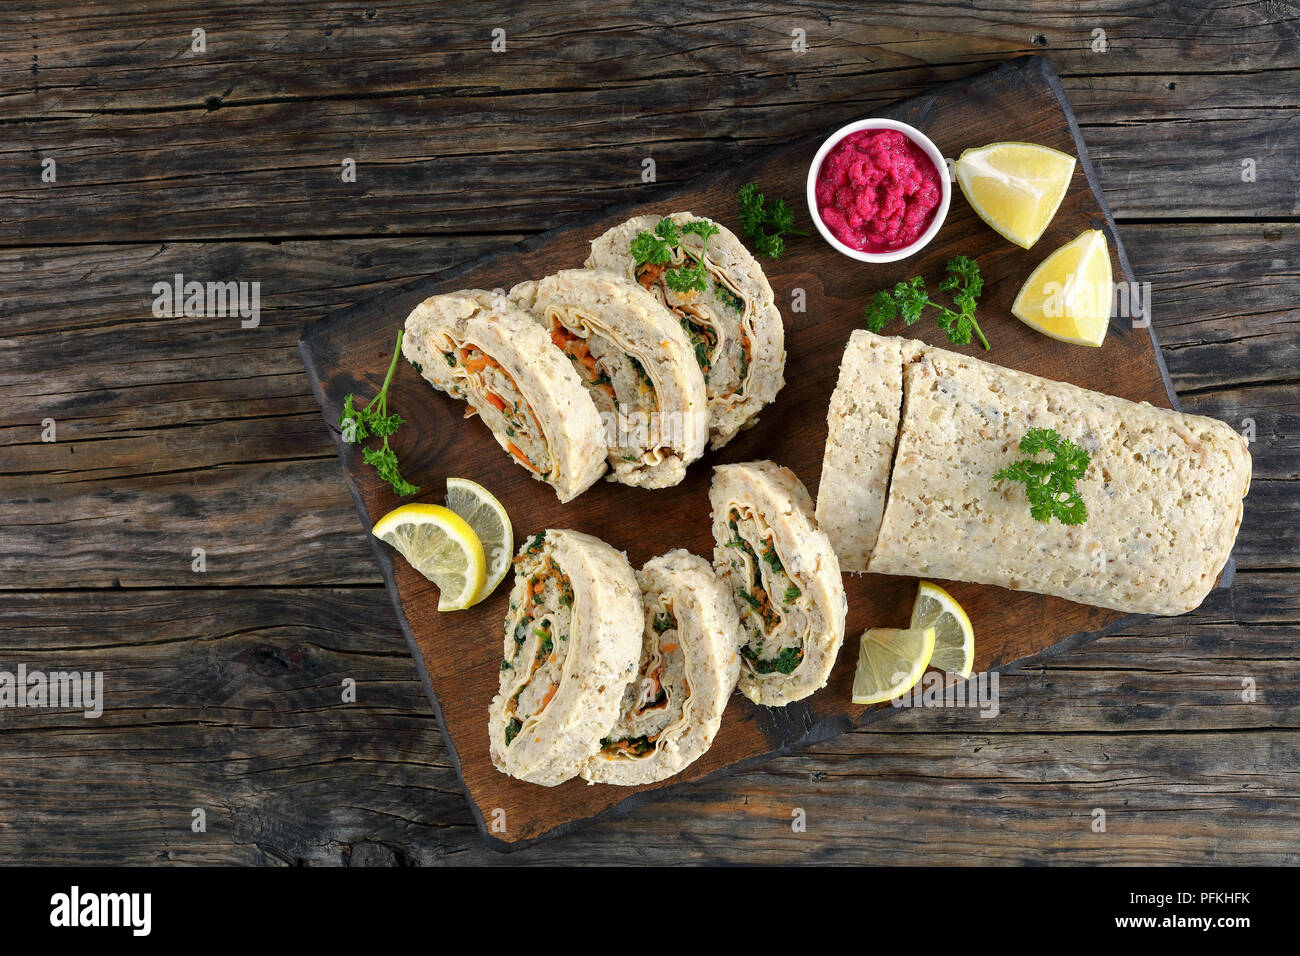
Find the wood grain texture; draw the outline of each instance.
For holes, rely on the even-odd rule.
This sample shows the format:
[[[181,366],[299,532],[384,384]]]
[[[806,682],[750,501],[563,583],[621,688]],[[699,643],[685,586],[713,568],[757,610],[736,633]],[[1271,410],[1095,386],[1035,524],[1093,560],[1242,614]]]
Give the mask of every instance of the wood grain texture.
[[[1023,52],[1046,52],[1060,70],[1138,277],[1153,283],[1154,320],[1174,382],[1187,410],[1256,422],[1255,485],[1237,547],[1238,578],[1191,616],[1145,622],[1002,681],[1003,712],[993,721],[958,712],[900,712],[875,729],[688,789],[582,832],[511,855],[510,863],[849,862],[1295,863],[1300,839],[1288,749],[1299,725],[1297,654],[1300,404],[1295,373],[1300,324],[1291,293],[1300,270],[1293,158],[1300,146],[1286,94],[1300,61],[1295,4],[1194,2],[1014,3],[772,3],[725,11],[684,4],[531,6],[526,19],[495,3],[466,18],[416,2],[358,6],[127,3],[108,6],[18,3],[1,38],[0,363],[0,664],[101,666],[108,672],[110,714],[98,722],[3,710],[6,794],[0,813],[0,860],[380,864],[499,863],[479,838],[345,491],[293,349],[302,325],[396,282],[432,275],[613,202],[640,200],[639,159],[657,157],[662,187],[696,174],[702,155],[734,161]],[[152,318],[148,286],[175,273],[262,282],[262,328],[239,339],[220,321]],[[503,150],[542,157],[535,179],[523,161],[495,152],[453,182],[444,118],[481,132],[504,127]],[[221,506],[151,488],[165,474],[207,478],[214,467],[232,471]],[[257,647],[264,658],[301,646],[308,676],[261,677],[235,659]],[[307,498],[323,515],[306,562],[297,536],[257,535],[258,523],[293,522]],[[366,144],[357,192],[316,191],[317,172],[337,183],[339,145]],[[488,18],[525,40],[519,61],[484,57]],[[1109,834],[1092,834],[1077,798],[1116,795]],[[149,522],[116,520],[105,488],[151,502]],[[188,565],[193,543],[226,553],[199,576]],[[1239,138],[1260,162],[1257,184],[1241,184]],[[793,840],[788,809],[812,801],[809,832]],[[206,57],[180,55],[198,23],[209,31]],[[39,444],[40,420],[53,410],[60,425],[56,449]],[[189,808],[213,806],[206,837],[189,832]],[[1237,697],[1245,668],[1261,682],[1257,704]],[[339,703],[341,673],[361,683],[358,705]],[[789,55],[791,26],[809,29],[810,53]],[[39,183],[41,155],[59,159],[59,184]],[[1089,50],[1093,28],[1108,30],[1109,53]],[[213,705],[238,684],[239,706]]]
[[[631,11],[566,3],[479,5],[471,15],[410,2],[330,12],[303,2],[267,7],[197,4],[163,12],[137,0],[112,17],[114,29],[38,4],[28,31],[9,31],[0,46],[4,130],[0,161],[16,172],[0,182],[0,201],[9,207],[6,242],[28,244],[174,238],[534,231],[615,204],[642,200],[640,161],[653,155],[661,184],[684,183],[708,164],[735,164],[748,154],[861,117],[886,104],[1024,53],[1050,53],[1073,95],[1095,89],[1094,103],[1120,89],[1147,111],[1142,136],[1125,129],[1143,117],[1079,114],[1117,213],[1144,216],[1298,214],[1300,175],[1277,128],[1294,117],[1288,97],[1299,62],[1295,13],[1286,3],[1225,6],[1213,1],[1091,4],[1087,18],[1044,4],[1027,16],[1023,4],[872,4],[760,5],[743,13],[704,13],[688,2],[661,3]],[[1217,75],[1249,65],[1268,72],[1245,80],[1264,96],[1247,107]],[[203,55],[190,51],[192,27],[210,33]],[[507,52],[491,52],[491,29],[506,29]],[[58,161],[58,182],[40,180],[44,158]],[[360,165],[355,184],[340,179],[344,157]],[[1242,158],[1258,162],[1256,182],[1241,182]],[[790,49],[794,28],[806,30],[808,52]],[[1093,52],[1096,29],[1106,30],[1106,52]],[[539,183],[571,183],[568,189],[539,189]]]
[[[886,86],[934,64],[986,63],[1028,53],[1049,53],[1065,74],[1231,73],[1300,67],[1295,11],[1284,3],[1227,6],[1205,0],[1158,0],[1137,5],[1119,0],[1093,2],[1085,18],[1068,6],[1000,0],[979,4],[887,2],[750,3],[743,12],[706,10],[682,0],[633,8],[539,1],[524,8],[502,0],[480,3],[470,15],[451,6],[404,1],[326,11],[306,0],[290,0],[268,7],[239,2],[177,2],[161,8],[144,0],[126,0],[104,18],[69,18],[58,5],[22,1],[9,7],[28,27],[0,37],[0,75],[8,107],[21,114],[82,116],[97,110],[229,109],[262,100],[390,98],[403,95],[438,96],[465,90],[483,97],[556,88],[574,91],[700,76],[729,81],[735,90],[768,77],[783,85],[822,75]],[[508,60],[490,54],[491,29],[505,28],[511,45],[529,56],[531,71],[511,69]],[[789,36],[796,25],[806,29],[811,56],[792,60]],[[205,27],[212,40],[202,55],[190,49],[194,27]],[[1100,27],[1108,33],[1105,53],[1094,49],[1092,30]]]
[[[414,371],[403,366],[388,395],[407,423],[395,441],[407,478],[426,487],[421,500],[439,500],[444,477],[465,476],[484,483],[505,503],[520,538],[547,528],[577,528],[625,549],[634,566],[676,546],[709,556],[712,548],[707,492],[711,464],[767,457],[792,468],[815,491],[825,440],[825,415],[841,353],[870,293],[912,274],[935,275],[951,256],[977,249],[986,282],[982,308],[1005,313],[1035,255],[993,238],[971,209],[958,201],[938,237],[916,257],[887,267],[865,269],[814,238],[790,246],[782,260],[764,264],[786,318],[787,386],[756,427],[694,466],[681,486],[653,492],[602,483],[568,506],[557,505],[550,487],[537,483],[505,457],[487,431],[460,423],[462,404],[433,394]],[[846,645],[827,688],[785,708],[761,708],[736,698],[710,752],[665,784],[631,788],[589,786],[579,779],[546,790],[504,776],[491,765],[484,736],[484,709],[497,687],[506,590],[453,617],[437,612],[437,589],[380,545],[376,551],[459,763],[472,804],[494,846],[511,847],[564,831],[618,805],[772,753],[816,742],[889,710],[849,706],[854,638],[868,627],[905,619],[915,592],[913,579],[846,575],[849,609]],[[1049,63],[1026,57],[969,80],[954,82],[882,112],[915,125],[949,153],[1016,135],[1081,156],[1074,181],[1042,241],[1053,249],[1088,227],[1108,230],[1120,275],[1127,264],[1103,203],[1087,182],[1087,163]],[[395,332],[415,304],[438,290],[504,287],[582,263],[590,240],[628,217],[622,208],[590,222],[546,234],[450,278],[395,289],[319,323],[304,334],[302,353],[329,422],[336,423],[345,394],[370,394],[384,378]],[[1117,317],[1104,349],[1086,355],[1026,329],[1003,326],[988,360],[1168,408],[1170,400],[1150,334]],[[1000,669],[1065,641],[1069,644],[1117,625],[1119,614],[1051,598],[957,583],[951,591],[980,625],[975,670]],[[770,195],[799,196],[809,162],[825,137],[819,135],[677,192],[632,214],[690,209],[733,226],[737,186],[756,179]],[[369,525],[397,503],[354,448],[339,443],[347,480]],[[788,305],[796,288],[806,290],[806,312],[792,312]],[[933,342],[943,337],[918,325],[912,331]]]
[[[511,863],[786,862],[1021,863],[1045,858],[1095,862],[1296,862],[1293,744],[1300,717],[1293,621],[1300,610],[1300,574],[1244,573],[1186,618],[1152,620],[1096,641],[1061,660],[1002,676],[998,717],[984,720],[972,711],[899,711],[887,721],[751,769],[694,785],[578,833],[511,854]],[[0,857],[49,861],[310,864],[494,863],[503,859],[482,842],[382,587],[290,589],[225,589],[79,591],[5,595],[0,667],[104,669],[107,710],[99,721],[64,712],[0,711],[6,747],[0,757],[7,797],[0,830]],[[1094,805],[1118,816],[1103,835],[1089,830]],[[809,832],[795,836],[788,826],[795,806],[808,811]],[[1259,678],[1258,702],[1240,701],[1241,676]],[[207,810],[208,833],[190,831],[191,810]],[[342,679],[357,681],[356,704],[341,702]]]

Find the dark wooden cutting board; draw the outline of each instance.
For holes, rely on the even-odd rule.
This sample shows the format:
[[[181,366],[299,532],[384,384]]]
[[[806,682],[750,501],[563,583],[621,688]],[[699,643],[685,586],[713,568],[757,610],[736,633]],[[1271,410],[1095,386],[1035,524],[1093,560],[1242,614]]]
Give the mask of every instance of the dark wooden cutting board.
[[[687,210],[719,220],[738,233],[736,189],[754,180],[765,194],[789,201],[810,237],[792,241],[782,260],[763,263],[786,321],[787,385],[754,428],[692,466],[678,487],[649,492],[602,481],[567,506],[507,458],[479,420],[462,421],[463,404],[432,390],[404,360],[399,365],[389,402],[408,422],[394,439],[404,474],[423,488],[414,500],[441,502],[446,476],[469,477],[491,489],[510,512],[517,541],[542,528],[573,528],[591,533],[626,551],[634,566],[677,546],[708,557],[713,553],[707,491],[713,464],[768,458],[792,468],[816,495],[826,431],[825,415],[842,351],[872,293],[910,275],[924,274],[933,289],[947,259],[960,253],[976,257],[987,280],[979,317],[993,350],[960,349],[992,362],[1160,406],[1177,405],[1153,333],[1117,316],[1101,349],[1064,345],[1030,330],[1010,315],[1010,305],[1023,280],[1047,254],[1088,228],[1106,231],[1117,281],[1134,280],[1065,96],[1048,60],[1031,56],[897,104],[876,114],[908,122],[926,133],[949,158],[970,147],[1006,140],[1035,142],[1074,154],[1079,160],[1068,194],[1042,239],[1028,252],[1001,238],[978,219],[954,184],[949,220],[930,246],[909,260],[885,266],[859,264],[833,251],[812,229],[804,201],[806,169],[824,134],[792,144],[748,163],[672,189],[646,185],[644,202],[533,238],[447,278],[413,282],[322,320],[306,330],[299,347],[325,418],[334,432],[345,476],[366,527],[400,502],[361,460],[358,447],[342,444],[336,423],[345,394],[372,396],[383,381],[396,335],[410,309],[430,294],[468,287],[501,288],[584,262],[590,239],[634,214]],[[892,709],[849,704],[859,634],[869,626],[905,626],[916,589],[915,579],[846,574],[849,610],[846,642],[828,686],[810,698],[782,709],[759,708],[736,694],[712,749],[682,774],[656,787],[590,786],[578,779],[549,790],[499,774],[488,759],[487,709],[497,686],[508,581],[478,607],[445,615],[436,611],[437,590],[381,543],[371,541],[485,839],[502,850],[522,846],[683,782],[827,738]],[[1058,651],[1117,627],[1123,618],[1114,612],[989,586],[947,584],[975,625],[977,673]],[[887,330],[947,345],[933,323],[923,319],[906,332],[898,322]],[[796,288],[806,293],[806,311],[789,309]]]

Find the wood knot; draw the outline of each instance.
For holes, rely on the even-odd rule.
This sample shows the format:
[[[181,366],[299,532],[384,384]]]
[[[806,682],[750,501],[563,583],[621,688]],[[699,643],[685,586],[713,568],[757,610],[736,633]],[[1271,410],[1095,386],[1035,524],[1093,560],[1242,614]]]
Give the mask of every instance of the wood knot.
[[[274,677],[301,670],[303,665],[303,656],[301,644],[285,647],[268,644],[260,644],[242,652],[234,658],[236,662],[245,666],[261,677]]]

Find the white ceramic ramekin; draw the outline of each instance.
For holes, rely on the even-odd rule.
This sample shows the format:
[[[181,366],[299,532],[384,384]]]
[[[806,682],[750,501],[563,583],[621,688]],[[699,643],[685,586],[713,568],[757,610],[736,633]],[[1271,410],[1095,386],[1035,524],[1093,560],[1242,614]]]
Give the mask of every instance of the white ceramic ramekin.
[[[806,199],[810,215],[821,235],[834,249],[851,258],[867,263],[885,263],[897,261],[911,256],[929,243],[942,227],[949,210],[952,188],[948,168],[943,155],[931,140],[912,126],[889,119],[864,119],[844,126],[829,137],[818,150],[810,166],[807,177]],[[921,148],[938,169],[941,185],[941,199],[930,226],[915,242],[899,249],[881,253],[864,252],[852,248],[837,239],[821,219],[816,200],[816,181],[823,161],[830,151],[848,135],[864,130],[893,130],[903,133]]]

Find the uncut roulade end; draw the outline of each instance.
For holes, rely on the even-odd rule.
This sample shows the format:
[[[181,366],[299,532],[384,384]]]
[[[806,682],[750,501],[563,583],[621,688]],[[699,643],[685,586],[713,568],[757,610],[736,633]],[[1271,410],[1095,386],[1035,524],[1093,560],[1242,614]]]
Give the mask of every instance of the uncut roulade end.
[[[994,365],[910,340],[896,342],[859,330],[850,340],[831,407],[819,505],[823,513],[841,513],[827,528],[847,570],[959,580],[1047,594],[1128,613],[1175,615],[1194,609],[1205,599],[1228,560],[1240,524],[1252,465],[1245,440],[1222,421],[1134,402]],[[1031,428],[1051,428],[1089,453],[1092,461],[1076,485],[1087,509],[1087,520],[1079,526],[1033,520],[1023,485],[994,479],[993,474],[1025,457],[1017,445]],[[876,394],[901,397],[894,439],[889,440],[890,420],[872,411],[893,401]],[[844,509],[839,489],[856,486],[876,488]],[[854,443],[865,450],[860,456],[845,452]]]

